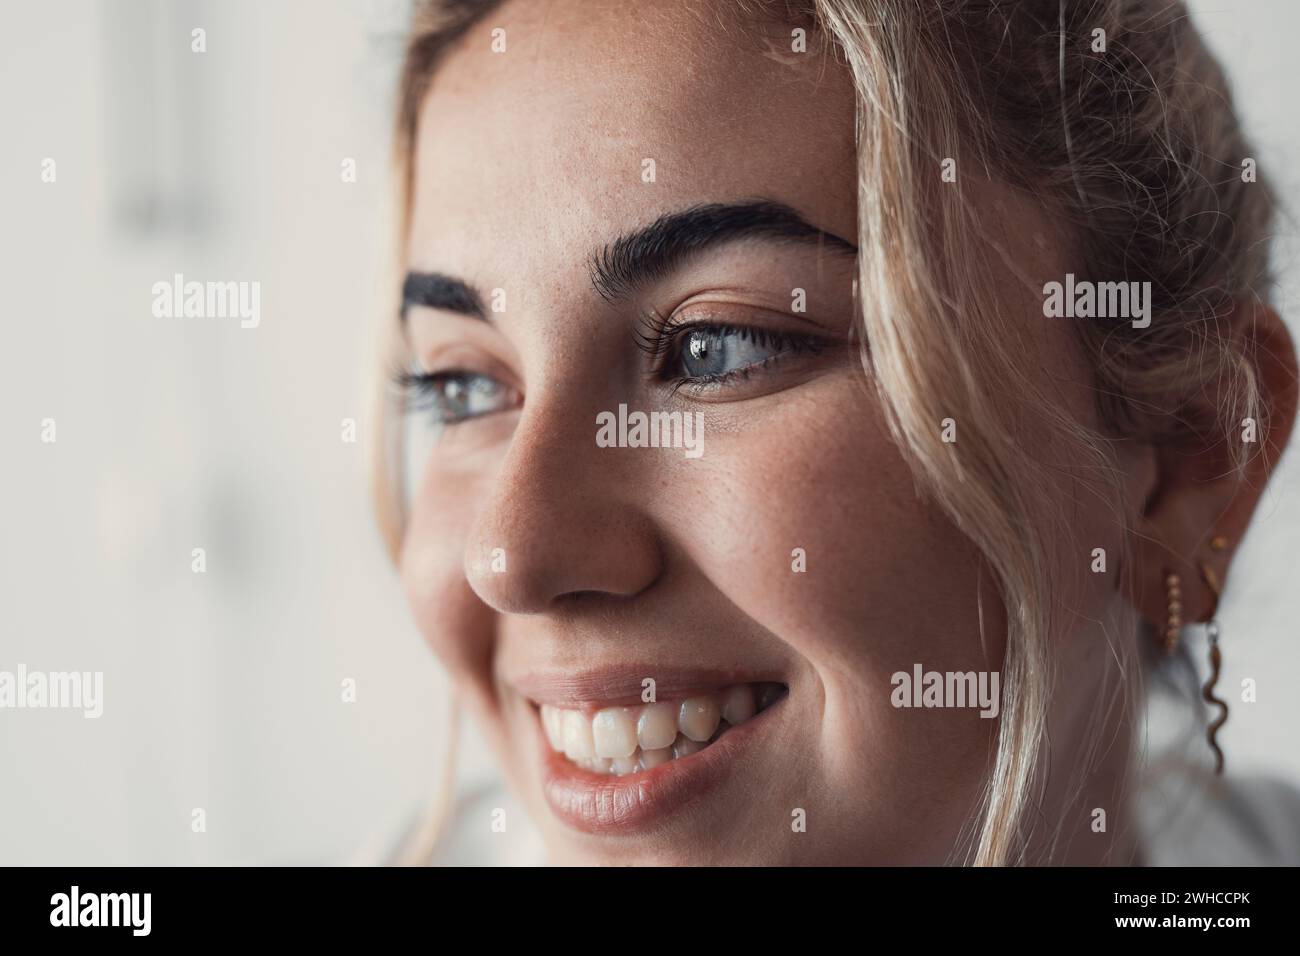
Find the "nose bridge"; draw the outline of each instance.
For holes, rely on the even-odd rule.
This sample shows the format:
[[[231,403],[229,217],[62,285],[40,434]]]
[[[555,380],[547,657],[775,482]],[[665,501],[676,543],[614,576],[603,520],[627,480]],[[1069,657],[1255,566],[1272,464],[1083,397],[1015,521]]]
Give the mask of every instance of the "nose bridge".
[[[635,462],[612,457],[630,450],[599,448],[596,442],[596,414],[562,398],[549,402],[542,399],[524,407],[510,445],[480,507],[467,540],[464,571],[472,587],[485,603],[504,613],[541,613],[564,595],[593,592],[625,597],[646,589],[660,574],[661,551],[653,524],[632,490],[646,484]]]

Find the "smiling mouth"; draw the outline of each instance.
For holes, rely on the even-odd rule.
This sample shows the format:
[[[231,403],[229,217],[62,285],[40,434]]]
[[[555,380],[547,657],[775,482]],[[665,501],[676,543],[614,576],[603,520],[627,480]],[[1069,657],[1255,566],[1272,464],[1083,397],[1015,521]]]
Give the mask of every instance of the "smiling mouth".
[[[592,773],[619,776],[644,772],[705,750],[734,727],[749,721],[787,693],[784,684],[764,682],[739,684],[677,700],[667,700],[635,706],[614,706],[593,710],[544,705],[537,706],[545,736],[552,750],[561,754],[575,766]]]

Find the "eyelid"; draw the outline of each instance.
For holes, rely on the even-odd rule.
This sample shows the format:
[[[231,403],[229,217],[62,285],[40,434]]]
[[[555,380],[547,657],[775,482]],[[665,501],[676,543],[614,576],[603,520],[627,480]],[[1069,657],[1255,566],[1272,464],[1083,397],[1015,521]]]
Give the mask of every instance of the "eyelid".
[[[514,371],[522,367],[520,356],[511,340],[497,327],[491,323],[459,314],[439,311],[420,306],[411,308],[404,332],[407,354],[422,369],[440,371],[458,367],[471,368],[497,378],[517,389],[521,389],[520,376]]]
[[[847,295],[842,302],[837,293],[820,289],[806,290],[803,300],[805,307],[802,311],[794,311],[794,289],[775,296],[762,289],[720,287],[700,292],[678,299],[668,312],[669,316],[718,316],[718,320],[739,324],[749,324],[746,319],[753,317],[795,326],[801,331],[834,339],[843,337],[845,324],[840,313],[841,307],[851,306]]]
[[[522,395],[523,391],[521,384],[510,366],[485,349],[462,342],[452,342],[440,347],[434,347],[428,355],[412,357],[418,372],[429,375],[446,374],[458,372],[480,375],[494,379],[504,386]]]

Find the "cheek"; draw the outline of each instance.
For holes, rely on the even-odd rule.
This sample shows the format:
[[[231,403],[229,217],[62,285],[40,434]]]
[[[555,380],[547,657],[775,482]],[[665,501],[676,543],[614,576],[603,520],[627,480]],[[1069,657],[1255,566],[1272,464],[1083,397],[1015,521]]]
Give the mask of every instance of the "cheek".
[[[890,673],[920,660],[930,667],[998,667],[1004,642],[1000,607],[992,590],[984,594],[985,637],[981,647],[979,620],[980,564],[976,548],[934,506],[919,499],[914,476],[885,431],[875,407],[854,382],[831,379],[735,431],[714,436],[690,483],[691,493],[677,493],[677,537],[687,543],[705,576],[756,622],[792,646],[827,675],[848,674],[888,696]]]
[[[469,479],[434,474],[425,476],[412,507],[400,556],[401,580],[415,620],[427,644],[458,681],[471,690],[486,690],[492,643],[492,615],[470,588],[464,573],[464,553],[471,512],[463,506],[472,493]]]
[[[816,386],[735,432],[715,436],[690,485],[695,504],[678,512],[695,517],[675,530],[708,580],[759,626],[773,634],[802,658],[800,670],[816,678],[805,682],[801,713],[819,735],[818,771],[871,806],[892,806],[905,787],[922,820],[951,816],[957,825],[982,775],[998,721],[979,717],[976,709],[906,709],[893,707],[891,675],[920,663],[926,671],[1000,671],[1005,643],[1005,617],[989,572],[982,572],[977,549],[932,505],[919,499],[915,478],[885,430],[875,406],[856,386],[831,381]]]

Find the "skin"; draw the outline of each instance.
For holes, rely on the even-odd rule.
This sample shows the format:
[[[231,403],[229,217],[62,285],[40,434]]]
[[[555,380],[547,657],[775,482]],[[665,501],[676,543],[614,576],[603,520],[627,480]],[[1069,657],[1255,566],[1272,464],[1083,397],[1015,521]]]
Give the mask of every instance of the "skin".
[[[999,670],[1004,652],[1004,615],[976,546],[916,492],[915,478],[890,437],[850,344],[852,258],[811,247],[751,240],[706,252],[613,305],[592,288],[588,257],[618,236],[688,206],[761,197],[786,204],[824,232],[856,237],[852,91],[846,71],[816,50],[795,58],[772,52],[786,29],[674,5],[645,12],[621,3],[508,3],[462,41],[440,67],[420,112],[407,268],[461,277],[482,294],[504,288],[508,307],[483,321],[419,306],[405,320],[413,360],[427,371],[464,369],[495,378],[514,393],[498,410],[449,427],[418,472],[399,566],[415,617],[429,644],[452,673],[514,789],[541,830],[553,863],[941,863],[949,858],[987,777],[998,724],[970,710],[893,708],[889,675],[901,670]],[[547,808],[535,712],[516,685],[530,674],[573,678],[609,667],[647,676],[687,669],[729,672],[737,667],[790,687],[781,711],[717,788],[644,832],[589,834],[566,825]],[[1211,453],[1191,450],[1175,465],[1150,449],[1124,447],[1120,461],[1137,508],[1161,487],[1159,512],[1124,514],[1142,571],[1130,588],[1092,576],[1064,601],[1075,613],[1059,659],[1071,678],[1053,697],[1050,765],[1069,768],[1096,733],[1115,740],[1081,786],[1060,773],[1042,778],[1041,816],[1087,835],[1088,807],[1113,806],[1108,835],[1067,837],[1057,862],[1129,862],[1137,857],[1114,792],[1131,758],[1125,717],[1089,724],[1098,689],[1116,676],[1102,623],[1133,609],[1163,621],[1161,560],[1195,553],[1213,525],[1240,541],[1258,493],[1204,481]],[[641,310],[819,336],[821,353],[782,356],[741,380],[708,389],[672,388],[634,342]],[[688,461],[680,450],[597,448],[595,416],[622,403],[633,409],[705,413],[705,456]],[[1059,278],[1069,262],[1049,220],[993,183],[972,185],[992,229],[1028,273]],[[1078,420],[1092,423],[1087,370],[1064,326],[1042,322],[1039,299],[1008,292],[1008,308],[1023,311],[1027,344]],[[1042,445],[1066,467],[1056,492],[1079,534],[1052,558],[1071,568],[1094,546],[1118,555],[1126,533],[1109,506],[1068,478],[1069,452],[1045,434]],[[1282,357],[1266,379],[1283,443],[1294,411],[1292,350],[1275,315],[1261,310],[1248,325]],[[1183,575],[1188,609],[1208,604],[1192,573]],[[488,30],[506,27],[509,52],[490,53]],[[807,313],[791,312],[791,289],[807,290]],[[807,573],[792,573],[792,549],[807,552]],[[806,810],[807,832],[791,831],[793,809]],[[504,549],[509,571],[492,571],[493,549]],[[643,158],[656,160],[656,182],[642,181]],[[1045,838],[1033,837],[1031,854],[1047,855]],[[1231,550],[1215,558],[1224,576]]]

